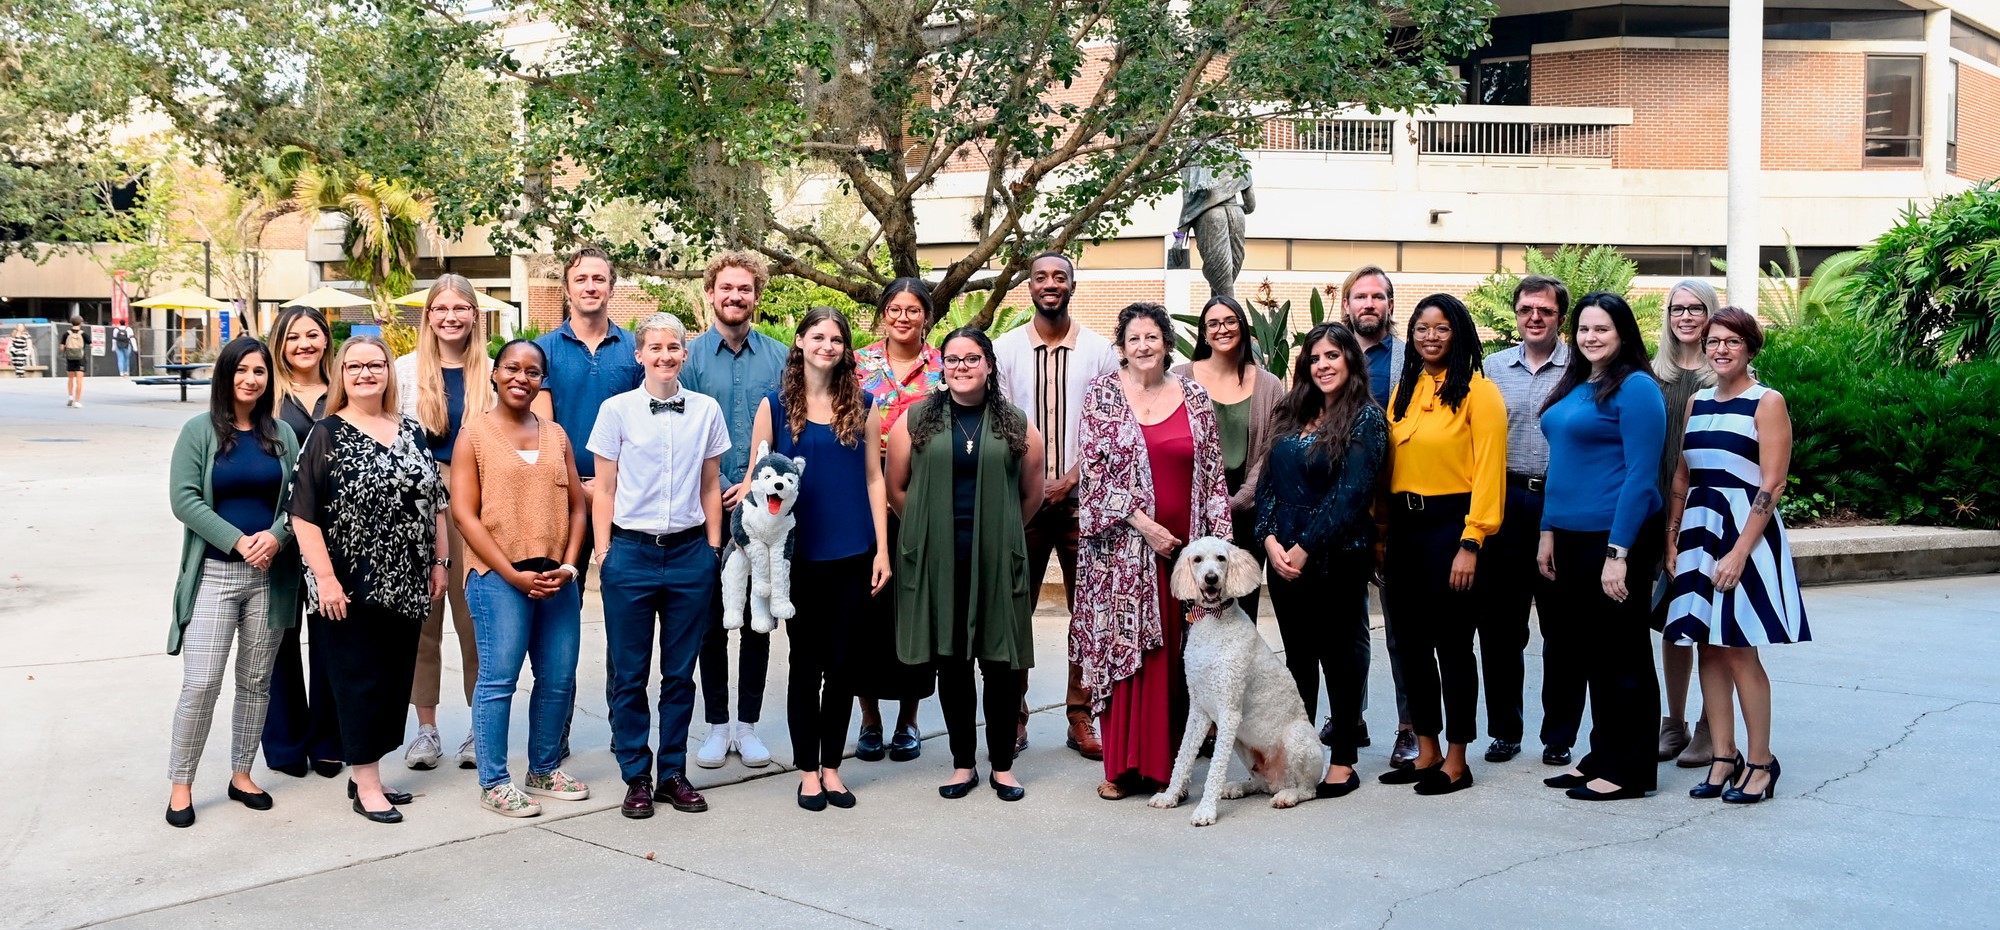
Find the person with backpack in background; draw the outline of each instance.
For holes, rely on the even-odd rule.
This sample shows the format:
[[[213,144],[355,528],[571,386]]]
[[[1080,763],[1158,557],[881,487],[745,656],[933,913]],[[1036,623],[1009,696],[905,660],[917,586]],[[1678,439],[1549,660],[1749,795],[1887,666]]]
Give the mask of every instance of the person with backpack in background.
[[[113,327],[111,334],[112,344],[116,358],[120,377],[130,377],[135,351],[135,339],[133,331],[128,325],[120,324]]]
[[[61,343],[61,354],[64,360],[67,376],[68,407],[78,408],[82,406],[81,395],[87,355],[91,343],[89,333],[80,316],[73,315]]]

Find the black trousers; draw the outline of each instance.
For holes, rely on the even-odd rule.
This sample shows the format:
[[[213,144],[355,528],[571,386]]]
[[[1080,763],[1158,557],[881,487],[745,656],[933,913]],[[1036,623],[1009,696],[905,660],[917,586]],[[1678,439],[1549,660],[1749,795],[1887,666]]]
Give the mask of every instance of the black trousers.
[[[711,605],[708,629],[704,635],[698,658],[699,683],[703,701],[705,722],[712,725],[730,723],[729,694],[728,630],[723,627],[722,587],[718,581]],[[754,632],[745,620],[745,625],[739,629],[738,694],[736,720],[755,724],[760,718],[769,665],[770,634]],[[808,588],[794,588],[795,605],[811,599],[817,594]]]
[[[1601,578],[1609,532],[1555,531],[1553,616],[1558,620],[1558,633],[1573,642],[1574,656],[1586,676],[1592,720],[1589,754],[1577,763],[1579,772],[1631,789],[1654,790],[1657,786],[1657,737],[1659,698],[1648,617],[1653,576],[1649,567],[1662,556],[1664,527],[1658,514],[1645,523],[1628,558],[1627,599],[1620,603],[1603,594]]]
[[[351,765],[371,764],[402,745],[407,721],[409,693],[414,677],[418,642],[424,618],[405,616],[377,605],[350,600],[345,620],[314,618],[314,650],[326,650],[344,760]]]
[[[897,644],[895,601],[893,583],[880,594],[867,599],[860,609],[863,613],[855,622],[849,657],[850,679],[856,697],[900,702],[919,701],[931,695],[936,683],[935,671],[927,665],[907,665],[900,661]],[[895,553],[900,534],[900,519],[890,513],[887,523],[887,539],[890,552]]]
[[[1453,591],[1449,584],[1450,568],[1459,551],[1470,494],[1427,497],[1424,511],[1407,510],[1392,496],[1385,574],[1386,588],[1395,594],[1396,648],[1400,655],[1412,726],[1418,737],[1442,737],[1451,744],[1469,744],[1476,738],[1479,673],[1472,646],[1476,617],[1483,608],[1477,584],[1468,591]]]
[[[809,593],[796,602],[798,613],[786,623],[790,652],[787,703],[788,726],[796,766],[802,771],[840,768],[854,702],[851,660],[862,624],[868,619],[869,584],[873,552],[824,562],[795,559],[792,564],[792,590]]]
[[[329,622],[315,614],[285,630],[272,672],[269,711],[262,737],[266,764],[274,768],[303,764],[315,760],[341,761],[340,734],[324,647],[320,646],[322,628]],[[302,650],[302,633],[309,627],[314,646],[308,653]]]
[[[1544,494],[1509,485],[1504,520],[1499,532],[1488,538],[1479,556],[1479,584],[1483,597],[1483,609],[1477,613],[1475,625],[1484,680],[1488,736],[1498,740],[1520,743],[1524,735],[1524,654],[1529,638],[1529,609],[1539,603],[1546,639],[1548,586],[1536,564]],[[1573,682],[1576,714],[1568,716],[1568,739],[1551,739],[1565,732],[1558,724],[1564,716],[1551,711],[1551,698],[1569,693],[1572,684],[1562,676],[1566,670],[1550,659],[1550,653],[1545,650],[1542,741],[1548,745],[1573,745],[1583,698],[1583,683],[1579,676]]]
[[[1370,640],[1365,587],[1372,569],[1372,548],[1327,555],[1328,564],[1315,567],[1309,558],[1307,572],[1295,580],[1287,580],[1273,573],[1270,579],[1271,602],[1285,647],[1285,660],[1304,702],[1308,719],[1316,719],[1321,673],[1324,669],[1332,727],[1331,763],[1351,766],[1356,762],[1358,729],[1348,724],[1359,718],[1366,685],[1366,653]]]
[[[945,719],[954,768],[975,768],[978,724],[976,714],[983,709],[990,769],[997,773],[1011,770],[1015,740],[1014,722],[1025,678],[1025,669],[1016,669],[1004,662],[971,658],[976,649],[970,642],[967,612],[972,568],[968,561],[954,564],[955,600],[959,607],[951,655],[938,655],[935,659],[938,700]],[[983,701],[974,679],[975,664],[984,686]]]

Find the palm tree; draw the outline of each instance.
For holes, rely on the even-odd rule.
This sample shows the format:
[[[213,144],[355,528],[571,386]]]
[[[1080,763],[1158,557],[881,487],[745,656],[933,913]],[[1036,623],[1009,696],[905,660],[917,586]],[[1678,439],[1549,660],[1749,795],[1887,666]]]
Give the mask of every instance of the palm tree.
[[[376,304],[375,315],[379,322],[393,318],[387,300],[414,287],[418,237],[425,233],[432,215],[431,200],[400,179],[383,179],[364,172],[350,174],[339,168],[308,162],[299,169],[290,200],[300,209],[344,214],[348,219],[343,245],[347,257],[342,267],[350,278],[364,282]]]

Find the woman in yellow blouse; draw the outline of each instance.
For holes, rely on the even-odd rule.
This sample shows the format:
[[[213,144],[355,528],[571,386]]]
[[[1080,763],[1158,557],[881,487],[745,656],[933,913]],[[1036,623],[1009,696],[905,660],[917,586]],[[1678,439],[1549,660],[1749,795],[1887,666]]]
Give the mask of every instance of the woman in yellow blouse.
[[[1465,304],[1448,294],[1436,294],[1421,300],[1408,326],[1409,351],[1388,411],[1392,443],[1384,593],[1395,600],[1396,637],[1419,755],[1412,769],[1393,769],[1378,778],[1384,784],[1413,784],[1418,795],[1448,794],[1473,785],[1465,750],[1477,735],[1478,672],[1473,650],[1474,614],[1479,608],[1475,586],[1480,548],[1501,526],[1505,497],[1507,411],[1500,391],[1479,371],[1481,343]],[[1440,750],[1441,731],[1449,748]]]

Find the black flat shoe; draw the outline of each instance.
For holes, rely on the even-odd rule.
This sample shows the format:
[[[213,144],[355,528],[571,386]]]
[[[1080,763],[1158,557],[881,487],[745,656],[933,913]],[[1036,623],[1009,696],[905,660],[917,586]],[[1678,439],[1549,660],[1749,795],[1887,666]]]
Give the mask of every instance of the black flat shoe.
[[[165,814],[166,822],[171,826],[177,828],[187,828],[194,824],[196,817],[192,806],[176,810],[170,805]]]
[[[1502,763],[1510,761],[1520,753],[1522,748],[1520,742],[1494,739],[1484,753],[1484,760],[1490,763]]]
[[[826,791],[825,795],[828,803],[834,807],[842,809],[851,809],[855,807],[857,802],[855,795],[850,791]]]
[[[273,765],[268,767],[273,771],[296,778],[303,778],[311,772],[311,768],[304,761],[290,765],[282,766]]]
[[[803,793],[802,783],[797,790],[797,802],[799,807],[810,812],[819,812],[825,810],[828,805],[828,794],[824,791],[808,796]]]
[[[1730,767],[1722,783],[1707,782],[1708,774],[1704,774],[1704,780],[1689,790],[1689,796],[1694,799],[1711,799],[1723,796],[1725,792],[1736,779],[1746,762],[1742,755],[1739,751],[1733,759],[1711,758],[1709,769],[1712,775],[1714,765],[1718,763],[1728,764]]]
[[[899,728],[893,736],[889,745],[889,757],[891,761],[901,762],[914,760],[920,757],[922,752],[922,737],[920,731],[914,726]]]
[[[1620,788],[1607,792],[1595,791],[1586,785],[1568,788],[1566,795],[1571,799],[1587,801],[1606,801],[1644,798],[1649,794],[1647,790],[1635,788]]]
[[[1361,783],[1357,773],[1352,773],[1344,782],[1336,783],[1320,782],[1315,786],[1315,799],[1334,799],[1343,797],[1358,789]]]
[[[337,760],[313,760],[310,764],[312,771],[324,778],[331,779],[339,776],[344,767],[344,763]]]
[[[387,811],[377,812],[366,810],[359,800],[353,800],[352,809],[358,814],[375,823],[392,824],[402,822],[403,816],[400,811],[393,807]]]
[[[1568,767],[1572,762],[1571,747],[1564,745],[1551,745],[1545,746],[1542,756],[1543,765]]]
[[[1560,774],[1543,779],[1543,784],[1548,787],[1558,789],[1569,789],[1587,785],[1593,778],[1587,775],[1564,772]]]
[[[273,808],[273,800],[270,794],[266,792],[247,792],[239,789],[232,783],[228,786],[227,794],[230,799],[241,803],[246,807],[254,811],[267,811]]]
[[[881,761],[886,755],[883,729],[879,726],[864,726],[860,728],[856,743],[855,758],[861,761]]]
[[[400,806],[407,805],[413,802],[414,796],[408,792],[391,791],[385,788],[383,792],[385,799],[393,805]],[[356,784],[350,779],[347,785],[347,791],[349,799],[355,799],[359,796]]]
[[[1021,786],[1009,786],[998,782],[996,776],[989,774],[989,784],[999,799],[1005,802],[1013,802],[1021,800],[1025,797],[1025,788]]]
[[[1473,786],[1474,779],[1469,769],[1461,778],[1454,780],[1447,777],[1441,767],[1430,770],[1434,774],[1416,783],[1413,791],[1418,795],[1431,796],[1443,795],[1457,792]]]
[[[1442,760],[1427,767],[1394,768],[1378,776],[1378,782],[1387,785],[1404,785],[1420,783],[1429,773],[1441,771],[1443,764]]]
[[[978,782],[978,776],[975,768],[969,781],[938,786],[938,794],[945,799],[960,799],[966,797]]]

